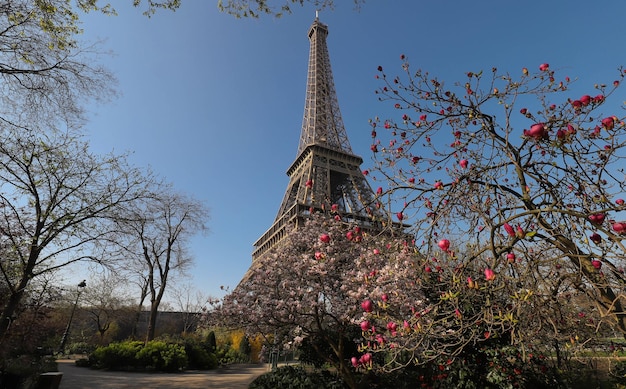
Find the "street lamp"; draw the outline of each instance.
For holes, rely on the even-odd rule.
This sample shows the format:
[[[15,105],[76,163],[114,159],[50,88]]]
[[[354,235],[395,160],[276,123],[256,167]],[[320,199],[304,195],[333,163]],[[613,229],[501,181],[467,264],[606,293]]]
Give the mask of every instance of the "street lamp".
[[[62,337],[59,349],[60,353],[64,351],[65,344],[69,335],[71,324],[73,319],[82,288],[86,287],[86,280],[83,280],[82,282],[77,285],[77,292],[76,299],[74,303],[68,323]]]

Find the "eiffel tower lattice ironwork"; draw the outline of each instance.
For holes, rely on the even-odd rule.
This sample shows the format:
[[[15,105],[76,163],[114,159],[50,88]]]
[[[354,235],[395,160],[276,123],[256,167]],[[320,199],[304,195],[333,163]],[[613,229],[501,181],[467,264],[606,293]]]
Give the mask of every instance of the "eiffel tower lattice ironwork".
[[[344,221],[356,224],[366,228],[380,228],[381,224],[387,217],[384,211],[375,206],[377,199],[359,166],[363,163],[362,158],[353,154],[342,119],[336,94],[326,42],[329,28],[316,17],[308,32],[310,46],[305,107],[297,157],[287,171],[289,182],[286,192],[273,225],[254,243],[253,262],[274,246],[284,237],[287,225],[297,223],[313,211],[328,210],[334,205]]]

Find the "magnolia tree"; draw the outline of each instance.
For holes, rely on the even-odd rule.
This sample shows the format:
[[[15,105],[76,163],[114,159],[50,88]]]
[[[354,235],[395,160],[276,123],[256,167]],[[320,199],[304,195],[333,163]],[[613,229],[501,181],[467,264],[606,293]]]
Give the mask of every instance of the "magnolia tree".
[[[301,343],[305,338],[317,340],[310,344],[324,361],[334,366],[350,387],[357,387],[356,372],[350,360],[358,361],[359,357],[354,338],[359,336],[362,310],[359,304],[372,292],[365,288],[368,278],[379,272],[390,275],[394,268],[404,268],[413,262],[408,259],[415,253],[401,237],[395,237],[390,234],[378,236],[373,235],[323,214],[318,214],[305,221],[304,225],[291,231],[277,249],[256,261],[242,281],[224,300],[213,316],[224,320],[224,324],[237,328],[244,328],[251,334],[265,334],[278,344],[291,346]],[[419,287],[416,283],[400,285],[394,277],[380,278],[380,296],[387,290],[408,301],[419,295]]]
[[[623,260],[626,220],[623,196],[625,183],[622,165],[625,144],[624,123],[615,111],[600,113],[625,76],[621,69],[613,82],[593,86],[583,95],[570,92],[572,81],[543,64],[534,73],[525,68],[517,75],[502,73],[495,68],[486,74],[468,72],[464,81],[450,86],[421,70],[413,71],[402,55],[404,76],[389,77],[380,66],[378,78],[384,85],[377,91],[382,101],[390,102],[399,113],[389,120],[372,119],[373,178],[387,186],[379,191],[398,204],[398,217],[410,223],[422,258],[421,271],[431,276],[424,310],[401,311],[393,309],[414,301],[377,299],[377,279],[368,284],[378,309],[365,309],[364,318],[377,327],[370,337],[388,337],[387,341],[364,344],[366,351],[389,351],[399,361],[429,359],[439,344],[439,351],[453,357],[466,350],[496,337],[509,344],[524,345],[533,337],[546,334],[558,351],[566,343],[576,346],[602,330],[626,334]],[[391,329],[383,327],[385,322],[393,322]]]

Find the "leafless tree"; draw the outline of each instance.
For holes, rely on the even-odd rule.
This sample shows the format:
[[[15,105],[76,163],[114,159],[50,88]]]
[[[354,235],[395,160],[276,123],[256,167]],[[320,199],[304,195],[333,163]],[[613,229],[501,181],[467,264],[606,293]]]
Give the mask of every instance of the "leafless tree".
[[[150,302],[150,312],[146,340],[148,341],[154,338],[156,322],[158,311],[172,273],[183,271],[191,264],[192,260],[187,251],[190,236],[207,231],[206,223],[208,216],[208,209],[199,201],[175,192],[169,185],[162,185],[155,189],[152,197],[141,202],[141,205],[133,209],[132,217],[118,223],[122,234],[120,241],[129,265],[129,269],[138,277],[147,292],[146,296]]]

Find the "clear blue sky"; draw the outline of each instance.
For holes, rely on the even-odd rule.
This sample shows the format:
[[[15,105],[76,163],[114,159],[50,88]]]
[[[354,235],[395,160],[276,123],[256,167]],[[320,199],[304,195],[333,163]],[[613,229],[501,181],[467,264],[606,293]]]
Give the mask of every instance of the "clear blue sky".
[[[220,285],[235,286],[250,266],[253,242],[272,224],[288,183],[285,172],[296,157],[304,103],[309,43],[306,33],[316,14],[312,6],[296,7],[295,12],[282,18],[238,19],[218,12],[215,0],[184,0],[178,12],[161,11],[149,19],[130,6],[131,0],[116,1],[119,17],[88,14],[84,19],[85,40],[105,39],[101,48],[114,54],[101,60],[118,76],[120,97],[108,104],[90,107],[91,119],[87,126],[95,151],[133,151],[132,163],[149,167],[172,182],[177,189],[205,201],[211,211],[210,235],[196,237],[190,246],[196,262],[189,275],[196,288],[211,296],[223,296]],[[538,0],[518,1],[368,0],[358,12],[349,0],[338,0],[335,9],[320,12],[320,20],[329,26],[328,44],[340,107],[353,150],[365,159],[364,168],[369,167],[371,138],[368,118],[397,116],[375,98],[377,65],[382,65],[391,75],[401,74],[399,54],[407,54],[413,68],[421,68],[449,82],[464,80],[465,72],[497,67],[517,74],[523,66],[534,69],[543,61],[581,80],[577,83],[588,92],[595,82],[613,82],[618,65],[626,63],[626,30],[623,25],[626,3],[621,1]],[[615,100],[625,100],[622,92]]]

